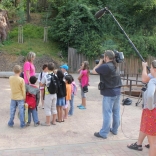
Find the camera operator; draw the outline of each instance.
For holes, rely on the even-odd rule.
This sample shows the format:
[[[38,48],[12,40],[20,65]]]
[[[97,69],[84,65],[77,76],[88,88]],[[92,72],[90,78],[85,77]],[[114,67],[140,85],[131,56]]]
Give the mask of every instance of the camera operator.
[[[93,74],[99,74],[100,76],[100,82],[98,87],[99,87],[101,94],[103,97],[102,107],[103,111],[103,124],[102,128],[99,132],[95,132],[94,135],[94,136],[99,137],[106,139],[109,132],[110,132],[115,135],[117,135],[118,131],[118,128],[120,124],[120,90],[122,85],[120,75],[117,71],[115,53],[111,50],[106,50],[104,54],[104,58],[102,60],[101,58],[99,62],[93,69]],[[111,122],[111,118],[113,118],[112,121],[112,125]]]

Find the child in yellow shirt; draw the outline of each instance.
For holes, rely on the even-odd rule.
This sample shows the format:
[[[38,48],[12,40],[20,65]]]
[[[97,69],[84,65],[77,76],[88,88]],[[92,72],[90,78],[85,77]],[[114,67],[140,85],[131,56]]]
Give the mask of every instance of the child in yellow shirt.
[[[10,76],[9,79],[10,86],[11,90],[11,95],[10,112],[10,119],[8,123],[8,126],[13,127],[14,123],[14,118],[16,110],[16,107],[18,107],[20,116],[20,127],[23,128],[25,127],[24,114],[24,102],[26,94],[25,89],[25,84],[24,79],[20,77],[21,69],[22,68],[18,65],[15,65],[13,70],[14,72],[14,76]]]
[[[66,105],[64,107],[64,119],[67,119],[68,115],[68,110],[69,102],[71,99],[71,92],[72,90],[71,85],[72,81],[70,76],[68,75],[65,76],[66,90]]]

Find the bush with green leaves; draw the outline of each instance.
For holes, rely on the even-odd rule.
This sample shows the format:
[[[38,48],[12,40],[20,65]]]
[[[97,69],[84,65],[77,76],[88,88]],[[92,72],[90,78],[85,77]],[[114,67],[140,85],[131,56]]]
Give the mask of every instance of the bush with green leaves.
[[[24,25],[23,26],[23,34],[24,38],[41,39],[43,39],[44,32],[44,28],[43,27],[31,24],[26,24]],[[9,35],[10,39],[15,38],[19,37],[18,36],[18,27],[15,27],[14,29],[10,31]]]
[[[126,56],[132,55],[136,55],[135,51],[129,43],[127,39],[117,24],[113,19],[109,13],[104,15],[105,16],[99,19],[99,20],[94,17],[95,13],[100,9],[107,6],[111,11],[140,52],[146,58],[149,54],[156,55],[155,45],[156,39],[155,35],[156,31],[156,19],[155,15],[156,11],[156,0],[133,0],[129,1],[117,0],[116,1],[112,0],[96,0],[98,1],[92,0],[68,0],[57,8],[54,6],[55,12],[57,12],[56,18],[55,16],[50,23],[50,27],[49,36],[51,40],[57,41],[62,49],[67,56],[67,50],[68,46],[75,48],[81,53],[91,57],[97,56],[100,53],[107,49],[115,49],[119,51],[123,51]],[[54,3],[56,1],[50,0]]]

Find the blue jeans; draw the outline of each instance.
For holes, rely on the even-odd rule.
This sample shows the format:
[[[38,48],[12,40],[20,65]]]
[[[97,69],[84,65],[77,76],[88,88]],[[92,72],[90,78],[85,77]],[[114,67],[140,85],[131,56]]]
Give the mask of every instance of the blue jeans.
[[[68,115],[73,115],[74,107],[74,94],[71,94],[71,100],[69,101],[70,103],[70,109]]]
[[[36,108],[34,109],[28,109],[28,123],[31,123],[31,115],[32,113],[33,120],[35,124],[39,122],[38,117],[37,111]]]
[[[99,133],[102,137],[106,138],[111,128],[111,131],[115,134],[119,133],[118,132],[118,128],[120,124],[120,95],[112,97],[104,96],[103,99],[103,107],[102,105],[103,113],[103,124],[102,128]],[[112,124],[111,122],[112,120]]]
[[[9,119],[8,125],[12,127],[14,124],[14,118],[16,110],[17,106],[18,107],[20,116],[19,119],[20,117],[20,126],[21,128],[25,126],[24,115],[24,100],[11,100],[10,107],[10,121]]]

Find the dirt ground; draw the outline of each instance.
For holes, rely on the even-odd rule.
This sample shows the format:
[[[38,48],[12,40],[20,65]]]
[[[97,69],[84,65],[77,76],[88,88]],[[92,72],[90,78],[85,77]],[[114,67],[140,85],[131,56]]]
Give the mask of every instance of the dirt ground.
[[[5,53],[1,51],[0,52],[0,71],[12,71],[12,70],[14,66],[14,65],[18,64],[22,66],[23,66],[25,59],[25,57],[24,56],[20,56],[12,55]],[[36,68],[36,72],[40,72],[42,69],[42,65],[45,63],[50,62],[54,62],[56,66],[57,69],[59,66],[59,65],[56,61],[52,59],[53,58],[48,56],[44,55],[46,56],[38,57],[36,55],[36,58],[34,62]]]

